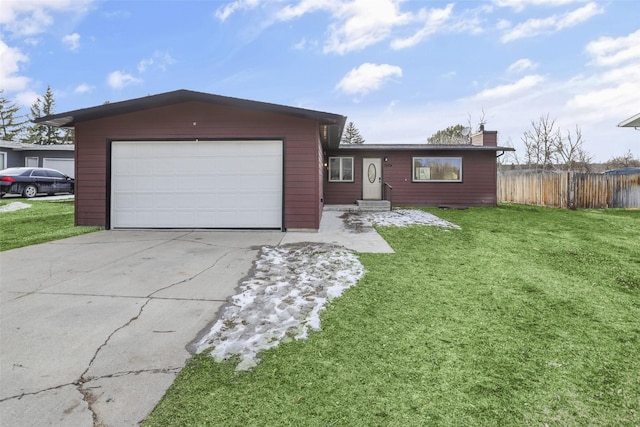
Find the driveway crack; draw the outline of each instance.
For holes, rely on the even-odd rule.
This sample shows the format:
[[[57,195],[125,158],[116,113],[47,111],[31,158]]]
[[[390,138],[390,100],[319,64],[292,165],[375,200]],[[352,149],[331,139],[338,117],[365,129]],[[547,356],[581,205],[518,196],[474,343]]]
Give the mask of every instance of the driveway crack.
[[[115,373],[98,377],[91,377],[87,375],[92,366],[102,349],[106,347],[113,336],[130,325],[135,321],[139,319],[147,305],[154,299],[154,295],[170,288],[190,281],[205,273],[216,266],[229,253],[225,253],[214,260],[212,264],[187,278],[170,284],[154,291],[146,296],[146,300],[140,307],[137,314],[131,318],[125,323],[112,331],[101,345],[95,351],[85,370],[74,384],[77,386],[77,390],[81,393],[85,402],[92,415],[94,426],[100,426],[100,421],[97,413],[92,406],[97,401],[97,397],[88,385],[92,381],[104,378],[113,378],[128,375],[136,375],[144,372],[159,373],[179,372],[180,368],[168,368],[131,371]]]

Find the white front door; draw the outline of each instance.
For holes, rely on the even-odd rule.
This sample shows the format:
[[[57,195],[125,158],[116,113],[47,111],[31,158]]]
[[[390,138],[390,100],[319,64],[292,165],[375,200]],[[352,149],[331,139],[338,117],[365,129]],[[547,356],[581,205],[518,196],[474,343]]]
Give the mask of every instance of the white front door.
[[[381,165],[382,163],[380,158],[365,158],[363,161],[363,200],[381,200],[382,196],[382,170]]]

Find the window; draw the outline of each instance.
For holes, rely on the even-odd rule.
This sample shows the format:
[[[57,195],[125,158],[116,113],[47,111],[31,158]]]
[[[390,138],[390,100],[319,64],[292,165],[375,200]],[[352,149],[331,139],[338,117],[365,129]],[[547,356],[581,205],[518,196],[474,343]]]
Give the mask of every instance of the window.
[[[329,182],[353,182],[354,178],[353,167],[354,161],[353,157],[329,157]]]
[[[414,182],[462,182],[462,158],[450,157],[413,157],[413,176],[412,178]]]
[[[38,167],[39,165],[39,158],[37,157],[25,157],[25,167]]]

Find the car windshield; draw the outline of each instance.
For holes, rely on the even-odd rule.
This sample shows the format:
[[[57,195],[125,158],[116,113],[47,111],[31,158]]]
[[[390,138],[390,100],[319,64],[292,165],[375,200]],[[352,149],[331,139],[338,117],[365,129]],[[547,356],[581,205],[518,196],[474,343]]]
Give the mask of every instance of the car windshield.
[[[30,171],[30,169],[18,168],[10,168],[0,171],[0,175],[11,176],[17,176],[25,174],[28,174]]]

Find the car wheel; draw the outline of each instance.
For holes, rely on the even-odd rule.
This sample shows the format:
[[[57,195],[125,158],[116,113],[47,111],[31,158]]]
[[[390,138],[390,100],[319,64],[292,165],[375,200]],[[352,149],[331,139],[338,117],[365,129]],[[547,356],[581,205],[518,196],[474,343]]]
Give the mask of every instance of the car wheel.
[[[26,198],[31,198],[36,196],[37,194],[37,190],[36,186],[32,185],[28,185],[23,189],[22,195]]]

